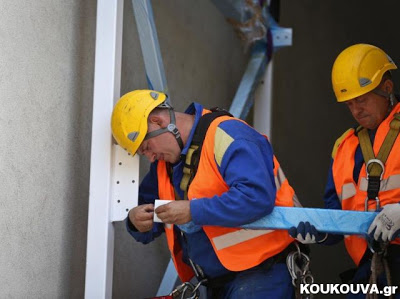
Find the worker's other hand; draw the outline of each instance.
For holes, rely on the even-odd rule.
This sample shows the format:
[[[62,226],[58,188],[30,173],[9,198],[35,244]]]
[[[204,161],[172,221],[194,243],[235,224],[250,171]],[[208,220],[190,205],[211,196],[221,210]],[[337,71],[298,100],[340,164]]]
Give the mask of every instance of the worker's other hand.
[[[128,215],[131,222],[136,228],[139,232],[146,232],[151,230],[153,226],[153,222],[154,206],[153,204],[143,204],[145,205],[140,205],[130,210]]]
[[[308,222],[304,222],[300,221],[296,229],[296,227],[291,227],[288,232],[289,232],[290,236],[291,236],[300,242],[304,244],[308,244],[319,243],[323,242],[327,237],[327,235],[328,234],[319,232],[315,227]]]
[[[189,200],[181,200],[177,201],[173,201],[167,204],[158,207],[155,211],[159,219],[163,222],[169,224],[184,224],[191,221],[190,204]]]
[[[384,242],[391,241],[397,237],[399,237],[400,231],[400,203],[389,204],[385,205],[379,214],[375,218],[369,228],[368,233],[370,237],[377,241]]]

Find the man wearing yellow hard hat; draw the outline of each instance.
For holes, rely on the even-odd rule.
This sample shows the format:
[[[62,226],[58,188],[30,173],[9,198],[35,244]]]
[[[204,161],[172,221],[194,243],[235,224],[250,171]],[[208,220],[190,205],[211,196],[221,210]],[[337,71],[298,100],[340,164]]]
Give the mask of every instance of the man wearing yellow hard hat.
[[[116,103],[112,116],[112,133],[118,144],[133,155],[137,153],[147,156],[151,163],[150,170],[141,183],[139,190],[139,205],[130,210],[126,221],[128,231],[137,241],[147,244],[165,231],[172,258],[181,281],[190,281],[194,276],[206,286],[208,298],[293,298],[294,294],[291,278],[285,263],[286,257],[293,240],[286,231],[255,231],[236,228],[244,224],[250,223],[270,213],[275,205],[292,206],[298,203],[295,195],[276,159],[267,138],[242,121],[219,109],[207,110],[197,103],[191,104],[185,113],[175,112],[169,103],[165,94],[150,90],[137,90],[126,94]],[[155,199],[171,201],[154,209]],[[153,221],[154,213],[163,223]]]
[[[325,208],[336,209],[379,212],[368,230],[369,237],[355,236],[328,235],[318,232],[312,224],[300,222],[297,228],[292,228],[290,234],[303,243],[323,243],[329,245],[344,239],[346,249],[357,267],[356,271],[347,271],[348,278],[354,283],[375,283],[381,288],[388,285],[400,286],[400,203],[400,139],[399,135],[400,125],[400,106],[394,92],[394,86],[391,71],[398,68],[390,57],[379,48],[368,44],[357,44],[344,49],[335,60],[332,71],[332,83],[337,102],[345,103],[358,125],[348,130],[336,141],[332,154],[332,161],[324,196]],[[351,295],[349,297],[363,298],[365,294]],[[400,298],[398,292],[396,298]]]

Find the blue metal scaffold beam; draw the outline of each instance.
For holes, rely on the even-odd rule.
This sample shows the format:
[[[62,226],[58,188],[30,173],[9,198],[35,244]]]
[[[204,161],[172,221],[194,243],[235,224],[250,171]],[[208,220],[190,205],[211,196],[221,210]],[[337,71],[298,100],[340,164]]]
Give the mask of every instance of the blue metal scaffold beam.
[[[279,26],[269,12],[269,8],[265,5],[261,6],[257,0],[250,1],[240,0],[211,0],[225,17],[228,20],[233,24],[241,39],[245,41],[245,47],[251,47],[250,54],[250,58],[246,69],[233,100],[229,111],[237,118],[245,119],[254,103],[254,93],[266,69],[266,67],[272,55],[272,53],[283,47],[292,45],[292,28],[283,28]],[[260,32],[264,32],[263,36]]]
[[[160,91],[168,94],[168,90],[163,63],[160,50],[156,28],[154,20],[153,11],[150,0],[132,0],[133,8],[139,36],[141,48],[145,66],[147,82],[148,82],[149,89]]]
[[[169,94],[167,84],[158,38],[154,18],[153,11],[150,0],[132,0],[133,8],[139,36],[146,72],[146,76],[149,88]],[[173,290],[178,278],[174,265],[171,258],[168,265],[156,296],[168,294]],[[170,103],[170,96],[166,99]]]

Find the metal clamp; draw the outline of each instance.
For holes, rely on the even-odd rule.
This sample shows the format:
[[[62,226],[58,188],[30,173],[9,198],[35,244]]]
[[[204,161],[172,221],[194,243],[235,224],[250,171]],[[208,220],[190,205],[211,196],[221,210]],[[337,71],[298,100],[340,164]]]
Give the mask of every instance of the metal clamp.
[[[375,197],[376,205],[376,210],[379,210],[380,208],[380,201],[379,197]],[[373,199],[369,199],[368,196],[367,196],[365,200],[365,211],[368,211],[368,201]]]
[[[310,263],[310,259],[305,253],[301,252],[299,247],[297,243],[295,243],[297,247],[297,251],[294,251],[288,254],[286,261],[288,268],[290,274],[292,278],[292,283],[294,287],[298,287],[300,283],[305,284],[312,284],[314,281],[314,279],[309,268]]]
[[[200,292],[199,287],[205,282],[202,280],[195,285],[197,286],[194,285],[190,282],[185,282],[180,285],[173,290],[170,294],[174,299],[198,299],[200,296]]]

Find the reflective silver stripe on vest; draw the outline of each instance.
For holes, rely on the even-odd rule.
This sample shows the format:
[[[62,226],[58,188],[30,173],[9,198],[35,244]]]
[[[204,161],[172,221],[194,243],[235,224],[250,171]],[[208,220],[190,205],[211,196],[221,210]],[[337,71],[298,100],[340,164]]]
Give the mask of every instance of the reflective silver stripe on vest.
[[[286,179],[286,177],[281,167],[279,167],[277,171],[277,175],[275,176],[274,177],[275,181],[276,189],[279,190],[282,184]]]
[[[395,189],[400,188],[400,174],[396,174],[398,175],[393,175],[381,181],[380,187],[380,191],[386,191]],[[364,177],[362,178],[361,179],[360,186],[360,190],[363,191],[367,191],[368,184],[368,180]]]
[[[292,199],[293,201],[294,207],[302,207],[302,206],[296,194],[294,194]]]
[[[276,188],[276,192],[277,191],[281,188],[282,183],[286,180],[286,177],[281,167],[279,167],[277,171],[277,175],[275,176],[274,176]],[[295,207],[302,207],[302,206],[296,194],[294,194],[292,199]]]
[[[338,195],[338,196],[341,202],[342,201],[352,197],[356,194],[356,188],[354,183],[347,183],[342,186],[342,193]]]
[[[240,230],[229,233],[216,237],[212,239],[216,249],[221,250],[228,247],[233,246],[238,244],[260,236],[263,235],[273,232],[275,230],[256,230],[240,229]]]

